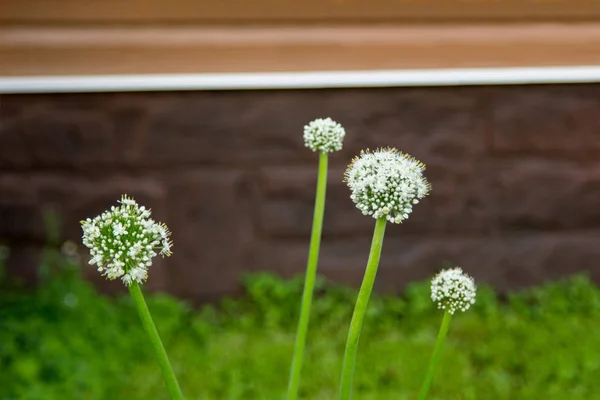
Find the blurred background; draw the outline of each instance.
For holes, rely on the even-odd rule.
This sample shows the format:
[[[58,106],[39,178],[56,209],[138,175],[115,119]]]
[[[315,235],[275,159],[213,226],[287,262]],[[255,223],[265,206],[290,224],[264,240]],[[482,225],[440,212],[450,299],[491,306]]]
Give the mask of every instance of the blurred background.
[[[280,399],[285,390],[311,224],[318,157],[303,146],[302,127],[315,118],[332,117],[347,129],[343,150],[330,156],[329,183],[319,273],[324,277],[315,310],[314,346],[307,358],[304,399],[335,398],[343,344],[356,288],[363,277],[374,221],[356,210],[342,181],[344,168],[361,149],[392,145],[423,161],[434,190],[403,225],[388,227],[365,342],[357,399],[413,399],[426,366],[440,317],[428,300],[427,280],[442,267],[459,264],[481,284],[483,296],[473,312],[457,319],[446,356],[447,374],[431,397],[441,399],[590,399],[600,391],[600,340],[589,336],[600,319],[599,269],[600,211],[600,3],[595,1],[329,0],[286,1],[254,0],[189,1],[3,0],[0,4],[0,239],[3,267],[0,318],[0,399],[44,399],[165,398],[162,384],[134,312],[119,282],[107,282],[86,264],[87,254],[80,247],[80,220],[97,215],[127,192],[173,230],[174,255],[153,265],[146,288],[151,293],[150,305],[190,399]]]

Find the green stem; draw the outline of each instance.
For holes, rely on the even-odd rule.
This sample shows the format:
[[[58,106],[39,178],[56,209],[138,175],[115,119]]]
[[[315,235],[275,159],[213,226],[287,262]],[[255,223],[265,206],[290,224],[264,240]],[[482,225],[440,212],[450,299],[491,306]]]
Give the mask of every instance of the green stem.
[[[339,398],[341,400],[349,400],[351,396],[353,377],[359,339],[365,314],[376,276],[380,258],[386,224],[386,217],[377,219],[375,227],[369,256],[365,273],[357,299],[353,314],[347,339],[343,362]]]
[[[327,178],[328,160],[328,154],[325,152],[320,152],[317,184],[312,229],[308,259],[300,315],[298,325],[293,358],[288,389],[288,400],[297,400],[308,327],[313,294],[315,283],[321,238],[324,213]]]
[[[157,357],[171,400],[184,400],[183,396],[176,378],[169,361],[165,350],[144,298],[140,287],[138,283],[134,281],[129,287],[129,289],[142,323],[149,337]]]
[[[434,351],[429,365],[428,370],[419,395],[418,400],[425,400],[427,396],[430,387],[435,373],[435,370],[440,358],[441,352],[448,330],[451,320],[452,314],[446,311],[444,314],[435,345]]]

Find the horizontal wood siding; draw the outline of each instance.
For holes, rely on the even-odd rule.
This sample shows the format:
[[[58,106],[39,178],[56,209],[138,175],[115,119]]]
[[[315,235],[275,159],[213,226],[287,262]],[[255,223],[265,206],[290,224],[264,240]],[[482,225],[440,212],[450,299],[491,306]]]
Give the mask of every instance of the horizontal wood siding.
[[[325,28],[286,28],[282,27],[212,28],[8,28],[0,29],[0,76],[188,73],[310,71],[424,68],[555,66],[584,65],[600,65],[600,24],[560,25],[528,25],[502,26],[417,26],[401,28],[351,27]]]
[[[460,20],[480,21],[484,19],[491,20],[549,20],[562,21],[576,19],[588,20],[600,17],[600,3],[596,0],[284,0],[175,0],[171,1],[157,0],[3,0],[0,4],[0,22],[9,23],[53,22],[68,23],[104,23],[127,22],[147,23],[180,22],[258,22],[262,21],[295,22],[349,22],[398,21],[417,20],[421,21]]]
[[[310,71],[421,68],[600,65],[600,0],[262,0],[220,0],[216,1],[172,0],[2,0],[0,4],[0,76],[119,74]]]

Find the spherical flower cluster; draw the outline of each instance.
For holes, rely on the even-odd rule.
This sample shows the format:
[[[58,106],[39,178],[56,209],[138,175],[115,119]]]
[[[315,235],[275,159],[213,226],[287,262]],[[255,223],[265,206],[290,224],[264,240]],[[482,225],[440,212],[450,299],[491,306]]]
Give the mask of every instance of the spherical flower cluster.
[[[358,208],[365,215],[371,215],[374,219],[384,218],[393,223],[400,223],[407,219],[412,210],[413,206],[428,194],[430,190],[430,185],[423,174],[425,167],[422,163],[408,155],[391,148],[385,148],[374,152],[362,151],[359,157],[355,158],[349,166],[345,174],[345,180],[351,191],[351,198]]]
[[[443,309],[453,315],[456,310],[465,311],[470,308],[471,305],[475,303],[476,295],[476,287],[473,278],[463,272],[461,268],[458,267],[442,271],[432,279],[431,286],[431,298],[437,304],[439,309]]]
[[[89,248],[92,257],[89,263],[98,265],[98,270],[110,280],[121,278],[124,284],[128,286],[133,282],[143,283],[147,278],[148,270],[152,263],[152,258],[157,255],[156,250],[163,256],[170,256],[172,244],[167,226],[150,218],[151,211],[143,206],[139,206],[134,199],[124,194],[121,198],[119,207],[112,206],[111,209],[92,219],[89,218],[81,222],[83,233],[83,244]]]
[[[313,151],[326,152],[339,151],[342,147],[343,138],[345,137],[345,129],[338,123],[329,118],[323,119],[316,119],[304,127],[304,135],[305,146],[309,148]]]

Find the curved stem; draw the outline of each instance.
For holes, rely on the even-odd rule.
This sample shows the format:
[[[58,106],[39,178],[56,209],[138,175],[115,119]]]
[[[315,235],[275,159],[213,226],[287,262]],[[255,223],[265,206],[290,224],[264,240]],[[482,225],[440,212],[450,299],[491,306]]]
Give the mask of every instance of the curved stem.
[[[297,399],[307,333],[309,323],[312,300],[316,276],[324,214],[328,163],[328,154],[325,152],[320,152],[318,174],[312,229],[308,259],[303,293],[293,358],[288,389],[287,400],[293,400]]]
[[[348,335],[343,362],[342,373],[339,396],[339,400],[346,400],[350,399],[358,344],[364,318],[369,300],[373,287],[379,263],[385,230],[386,224],[386,218],[377,219],[374,232],[369,257],[365,273],[357,299],[352,318]]]
[[[418,400],[425,400],[427,396],[430,387],[434,376],[436,367],[439,361],[439,358],[441,354],[441,350],[446,337],[452,316],[453,315],[446,311],[444,314],[435,345],[434,351],[429,365],[428,370],[419,395]]]
[[[183,396],[163,345],[144,298],[140,287],[138,283],[134,281],[129,285],[129,289],[143,326],[149,337],[155,352],[171,399],[174,400],[184,400]]]

